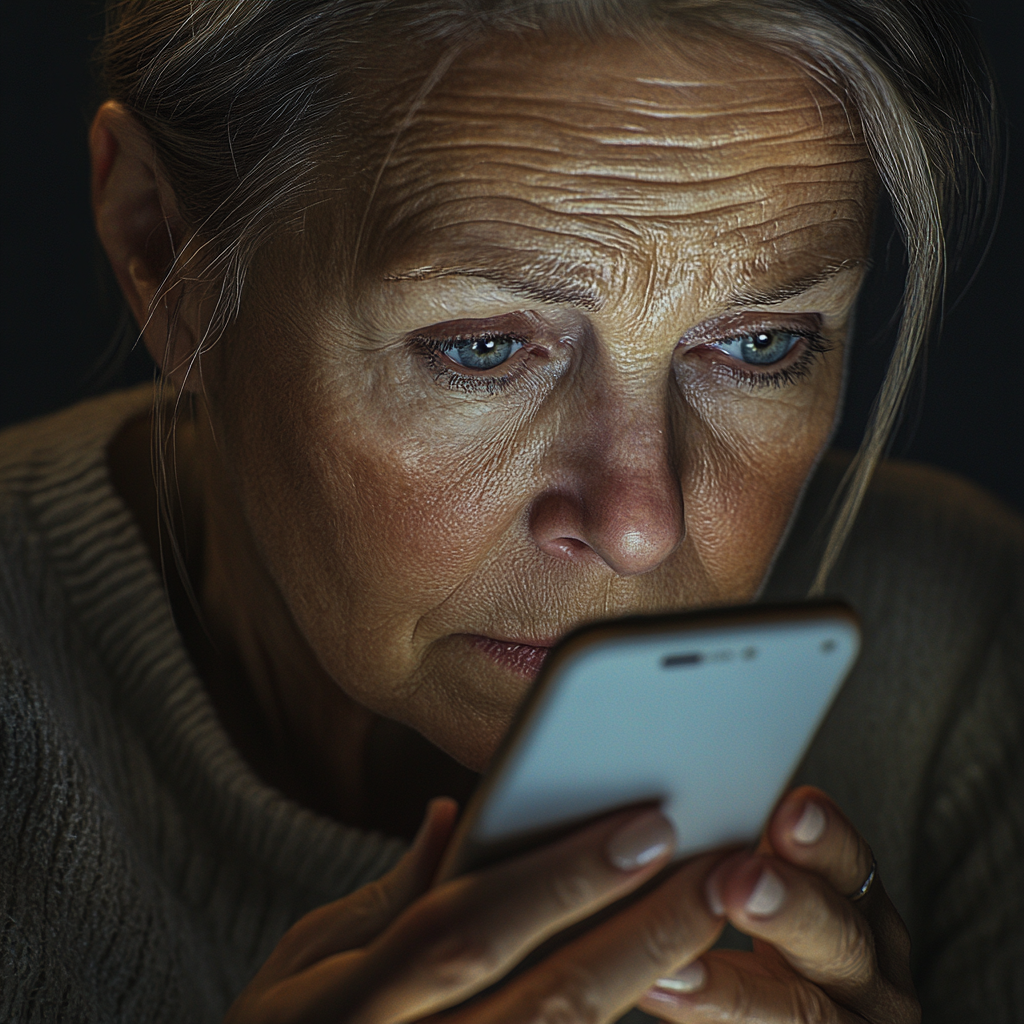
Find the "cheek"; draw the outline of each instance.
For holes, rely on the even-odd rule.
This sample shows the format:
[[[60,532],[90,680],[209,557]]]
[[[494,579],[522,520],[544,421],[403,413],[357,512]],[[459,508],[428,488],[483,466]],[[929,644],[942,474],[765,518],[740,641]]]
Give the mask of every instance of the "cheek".
[[[416,438],[413,430],[402,437],[378,438],[371,429],[359,435],[348,425],[326,424],[324,434],[332,438],[310,470],[322,489],[318,500],[337,507],[339,519],[337,542],[343,550],[354,583],[364,591],[384,591],[386,578],[403,579],[407,590],[401,594],[380,594],[383,600],[414,610],[432,606],[483,561],[517,511],[514,474],[501,453],[487,446],[469,450]]]
[[[711,389],[688,396],[681,428],[687,433],[683,481],[687,536],[708,576],[717,582],[722,600],[748,600],[757,592],[791,516],[802,487],[831,433],[840,394],[841,356],[837,353],[818,369],[813,382],[770,395],[743,392],[738,389]]]
[[[513,439],[475,435],[460,439],[450,431],[432,430],[432,419],[415,406],[376,400],[379,396],[324,389],[314,404],[306,387],[301,401],[275,398],[273,411],[265,409],[246,435],[246,446],[264,454],[264,465],[246,501],[266,559],[302,629],[331,671],[345,675],[341,667],[360,660],[367,635],[378,634],[389,641],[374,671],[402,675],[411,671],[428,636],[419,637],[420,620],[443,602],[485,563],[520,517],[530,460]]]

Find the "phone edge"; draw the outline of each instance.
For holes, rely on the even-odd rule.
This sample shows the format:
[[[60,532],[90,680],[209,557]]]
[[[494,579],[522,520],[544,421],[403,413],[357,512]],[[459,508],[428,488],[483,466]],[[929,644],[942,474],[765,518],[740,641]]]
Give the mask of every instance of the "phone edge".
[[[784,621],[799,612],[802,619],[839,617],[849,619],[860,637],[860,617],[847,602],[832,597],[811,600],[757,605],[723,606],[660,614],[622,617],[585,624],[568,633],[553,649],[536,679],[524,697],[488,767],[463,809],[431,885],[437,885],[473,870],[471,846],[465,841],[467,833],[513,751],[527,721],[536,712],[560,663],[573,654],[576,648],[586,641],[612,638],[623,633],[637,634],[637,626],[643,627],[642,632],[659,632],[671,625],[699,628],[709,623],[725,627],[752,622]],[[833,698],[823,711],[801,754],[801,761],[824,718],[859,658],[860,646]],[[780,795],[787,792],[795,770],[781,787]]]

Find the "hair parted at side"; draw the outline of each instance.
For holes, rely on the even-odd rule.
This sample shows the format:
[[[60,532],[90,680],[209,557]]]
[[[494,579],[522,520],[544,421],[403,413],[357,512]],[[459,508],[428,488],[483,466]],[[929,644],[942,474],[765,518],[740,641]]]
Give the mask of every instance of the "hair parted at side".
[[[813,591],[821,592],[845,542],[878,460],[883,456],[927,336],[941,310],[949,256],[986,223],[994,194],[997,128],[992,81],[961,0],[111,0],[100,56],[106,88],[147,130],[194,241],[188,263],[179,258],[168,270],[163,289],[198,280],[215,292],[204,344],[214,343],[231,323],[244,301],[247,273],[257,253],[277,232],[301,226],[304,212],[337,190],[339,152],[360,164],[360,132],[368,122],[361,80],[383,74],[373,49],[399,45],[426,69],[419,84],[408,92],[409,113],[463,47],[498,32],[528,33],[556,27],[586,34],[615,33],[645,36],[699,23],[754,39],[796,61],[857,116],[907,250],[907,272],[902,316],[893,353],[861,447],[848,472]]]

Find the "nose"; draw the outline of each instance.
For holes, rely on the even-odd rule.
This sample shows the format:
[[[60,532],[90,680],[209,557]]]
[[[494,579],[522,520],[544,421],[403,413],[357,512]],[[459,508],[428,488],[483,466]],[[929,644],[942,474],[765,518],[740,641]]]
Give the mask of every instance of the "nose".
[[[654,571],[674,553],[686,535],[680,480],[672,461],[668,434],[662,424],[648,425],[634,421],[618,429],[603,416],[587,438],[580,438],[575,450],[564,453],[549,485],[531,505],[529,525],[534,542],[546,553],[561,560],[600,561],[621,577]]]

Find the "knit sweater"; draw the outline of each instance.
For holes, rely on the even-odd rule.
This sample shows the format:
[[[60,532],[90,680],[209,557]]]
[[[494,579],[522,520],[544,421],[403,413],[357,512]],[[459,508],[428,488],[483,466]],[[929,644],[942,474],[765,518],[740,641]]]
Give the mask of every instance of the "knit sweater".
[[[177,632],[160,580],[130,513],[110,485],[105,447],[120,425],[152,403],[152,389],[138,387],[0,433],[0,1021],[216,1022],[292,922],[308,910],[351,891],[386,870],[402,851],[398,841],[349,828],[297,806],[259,780],[227,739]],[[915,936],[915,968],[929,1022],[1024,1020],[1024,651],[1024,524],[970,485],[931,470],[890,464],[880,472],[834,580],[834,591],[856,607],[864,620],[865,652],[810,749],[799,776],[830,791],[873,846],[885,884]],[[819,523],[842,466],[828,459],[814,479],[765,597],[800,596],[813,572]]]

